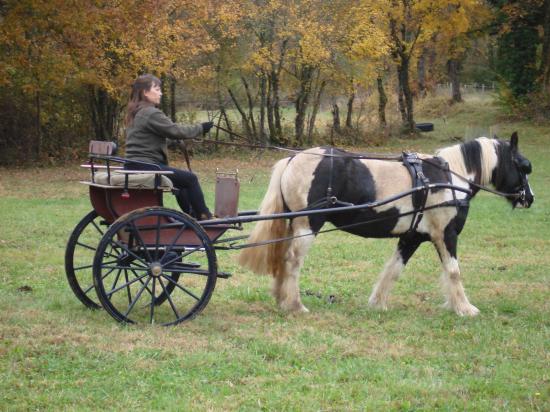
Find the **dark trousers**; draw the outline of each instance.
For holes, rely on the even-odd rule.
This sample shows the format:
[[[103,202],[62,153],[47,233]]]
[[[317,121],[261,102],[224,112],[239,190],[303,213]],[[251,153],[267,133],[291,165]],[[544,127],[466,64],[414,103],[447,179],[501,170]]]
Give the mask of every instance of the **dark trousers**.
[[[205,202],[203,193],[197,177],[193,172],[181,170],[164,165],[146,164],[129,162],[125,164],[125,169],[132,170],[155,170],[172,171],[174,174],[166,175],[172,182],[177,191],[176,196],[177,201],[182,211],[195,217],[201,218],[201,216],[209,218],[211,214]]]

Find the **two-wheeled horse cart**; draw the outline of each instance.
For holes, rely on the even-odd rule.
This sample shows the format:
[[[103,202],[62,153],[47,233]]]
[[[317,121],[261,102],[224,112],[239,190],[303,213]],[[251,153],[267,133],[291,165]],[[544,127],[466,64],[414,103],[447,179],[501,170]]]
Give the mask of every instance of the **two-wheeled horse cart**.
[[[163,206],[163,192],[174,190],[165,170],[145,171],[125,170],[124,165],[128,160],[113,155],[114,143],[91,141],[89,163],[83,166],[90,169],[90,181],[81,182],[89,186],[90,198],[93,208],[77,225],[70,236],[66,249],[65,264],[67,279],[75,295],[87,307],[97,309],[102,307],[118,321],[129,323],[150,323],[173,325],[193,318],[203,310],[208,303],[218,278],[228,278],[230,274],[217,270],[216,250],[238,249],[257,245],[234,245],[247,236],[223,237],[228,229],[241,230],[243,223],[272,219],[283,219],[371,208],[392,202],[402,197],[423,193],[434,188],[450,188],[461,191],[469,190],[447,184],[433,184],[414,187],[410,190],[380,201],[359,205],[341,202],[330,196],[323,202],[301,211],[262,216],[253,211],[238,212],[239,183],[236,173],[223,173],[216,176],[216,219],[199,222],[189,215]],[[424,207],[409,213],[416,213],[429,209]]]
[[[89,163],[82,166],[90,169],[90,180],[82,182],[88,186],[93,209],[77,224],[68,241],[65,258],[65,266],[68,282],[77,298],[87,307],[97,309],[103,306],[111,316],[122,322],[146,322],[172,325],[193,318],[207,305],[218,279],[231,276],[218,270],[214,243],[229,229],[241,229],[240,223],[225,223],[222,218],[200,223],[185,213],[163,207],[163,192],[174,190],[170,181],[166,176],[169,172],[158,170],[137,171],[124,169],[126,159],[112,155],[114,143],[91,141]],[[216,179],[216,216],[225,217],[237,216],[239,184],[236,173],[218,173]]]

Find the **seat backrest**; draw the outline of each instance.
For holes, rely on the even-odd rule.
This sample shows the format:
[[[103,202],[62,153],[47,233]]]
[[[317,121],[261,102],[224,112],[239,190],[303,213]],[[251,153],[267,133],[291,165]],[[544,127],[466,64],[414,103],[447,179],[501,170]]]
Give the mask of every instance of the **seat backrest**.
[[[236,173],[231,175],[216,175],[215,202],[215,215],[219,218],[234,217],[238,215],[238,206],[240,183]]]
[[[116,143],[112,142],[103,141],[99,141],[91,140],[89,146],[89,154],[94,155],[108,155],[106,156],[115,155],[117,147]]]

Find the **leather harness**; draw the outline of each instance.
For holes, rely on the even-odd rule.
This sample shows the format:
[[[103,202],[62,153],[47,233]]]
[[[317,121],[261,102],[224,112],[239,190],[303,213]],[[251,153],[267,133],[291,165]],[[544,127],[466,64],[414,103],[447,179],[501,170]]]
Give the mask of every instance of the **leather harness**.
[[[424,174],[422,165],[424,161],[415,153],[403,152],[400,160],[410,173],[412,180],[412,189],[422,187],[424,190],[417,191],[412,194],[413,213],[410,227],[406,233],[412,233],[416,231],[423,217],[430,189],[429,187],[430,181]],[[325,207],[331,205],[351,205],[348,203],[340,201],[334,197],[332,185],[333,163],[333,151],[331,147],[330,156],[329,179],[326,199],[317,202],[313,205],[309,205],[308,208]],[[451,192],[454,200],[447,203],[456,207],[458,212],[459,207],[463,206],[468,204],[467,200],[461,201],[457,199],[454,188]],[[440,158],[435,158],[442,162],[442,170],[446,171],[449,182],[452,182],[452,177],[447,162]]]
[[[408,232],[415,232],[424,215],[424,211],[429,193],[429,179],[423,174],[422,161],[416,153],[403,152],[402,157],[402,162],[409,172],[412,179],[412,188],[420,187],[424,187],[424,190],[416,192],[412,194],[412,201],[415,212],[412,218],[410,227]]]

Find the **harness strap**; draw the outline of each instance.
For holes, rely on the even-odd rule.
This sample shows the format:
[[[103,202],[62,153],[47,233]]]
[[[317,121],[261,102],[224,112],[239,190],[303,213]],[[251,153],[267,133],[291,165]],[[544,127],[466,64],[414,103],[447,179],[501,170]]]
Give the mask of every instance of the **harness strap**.
[[[330,151],[330,161],[329,176],[329,180],[327,190],[327,199],[330,199],[332,196],[333,191],[332,189],[332,185],[333,165],[333,149],[331,146]]]
[[[424,187],[423,191],[419,191],[412,194],[412,201],[415,211],[413,215],[408,233],[415,232],[419,224],[423,217],[426,204],[429,192],[429,179],[424,175],[422,167],[422,162],[416,153],[403,152],[402,161],[411,175],[413,188],[420,187]]]
[[[452,183],[452,175],[448,162],[446,161],[441,157],[436,157],[436,159],[438,159],[441,164],[441,169],[446,172],[448,181],[451,185]],[[459,210],[461,206],[457,200],[456,193],[454,187],[451,191],[453,199],[453,200],[456,205],[457,217],[459,213]]]

